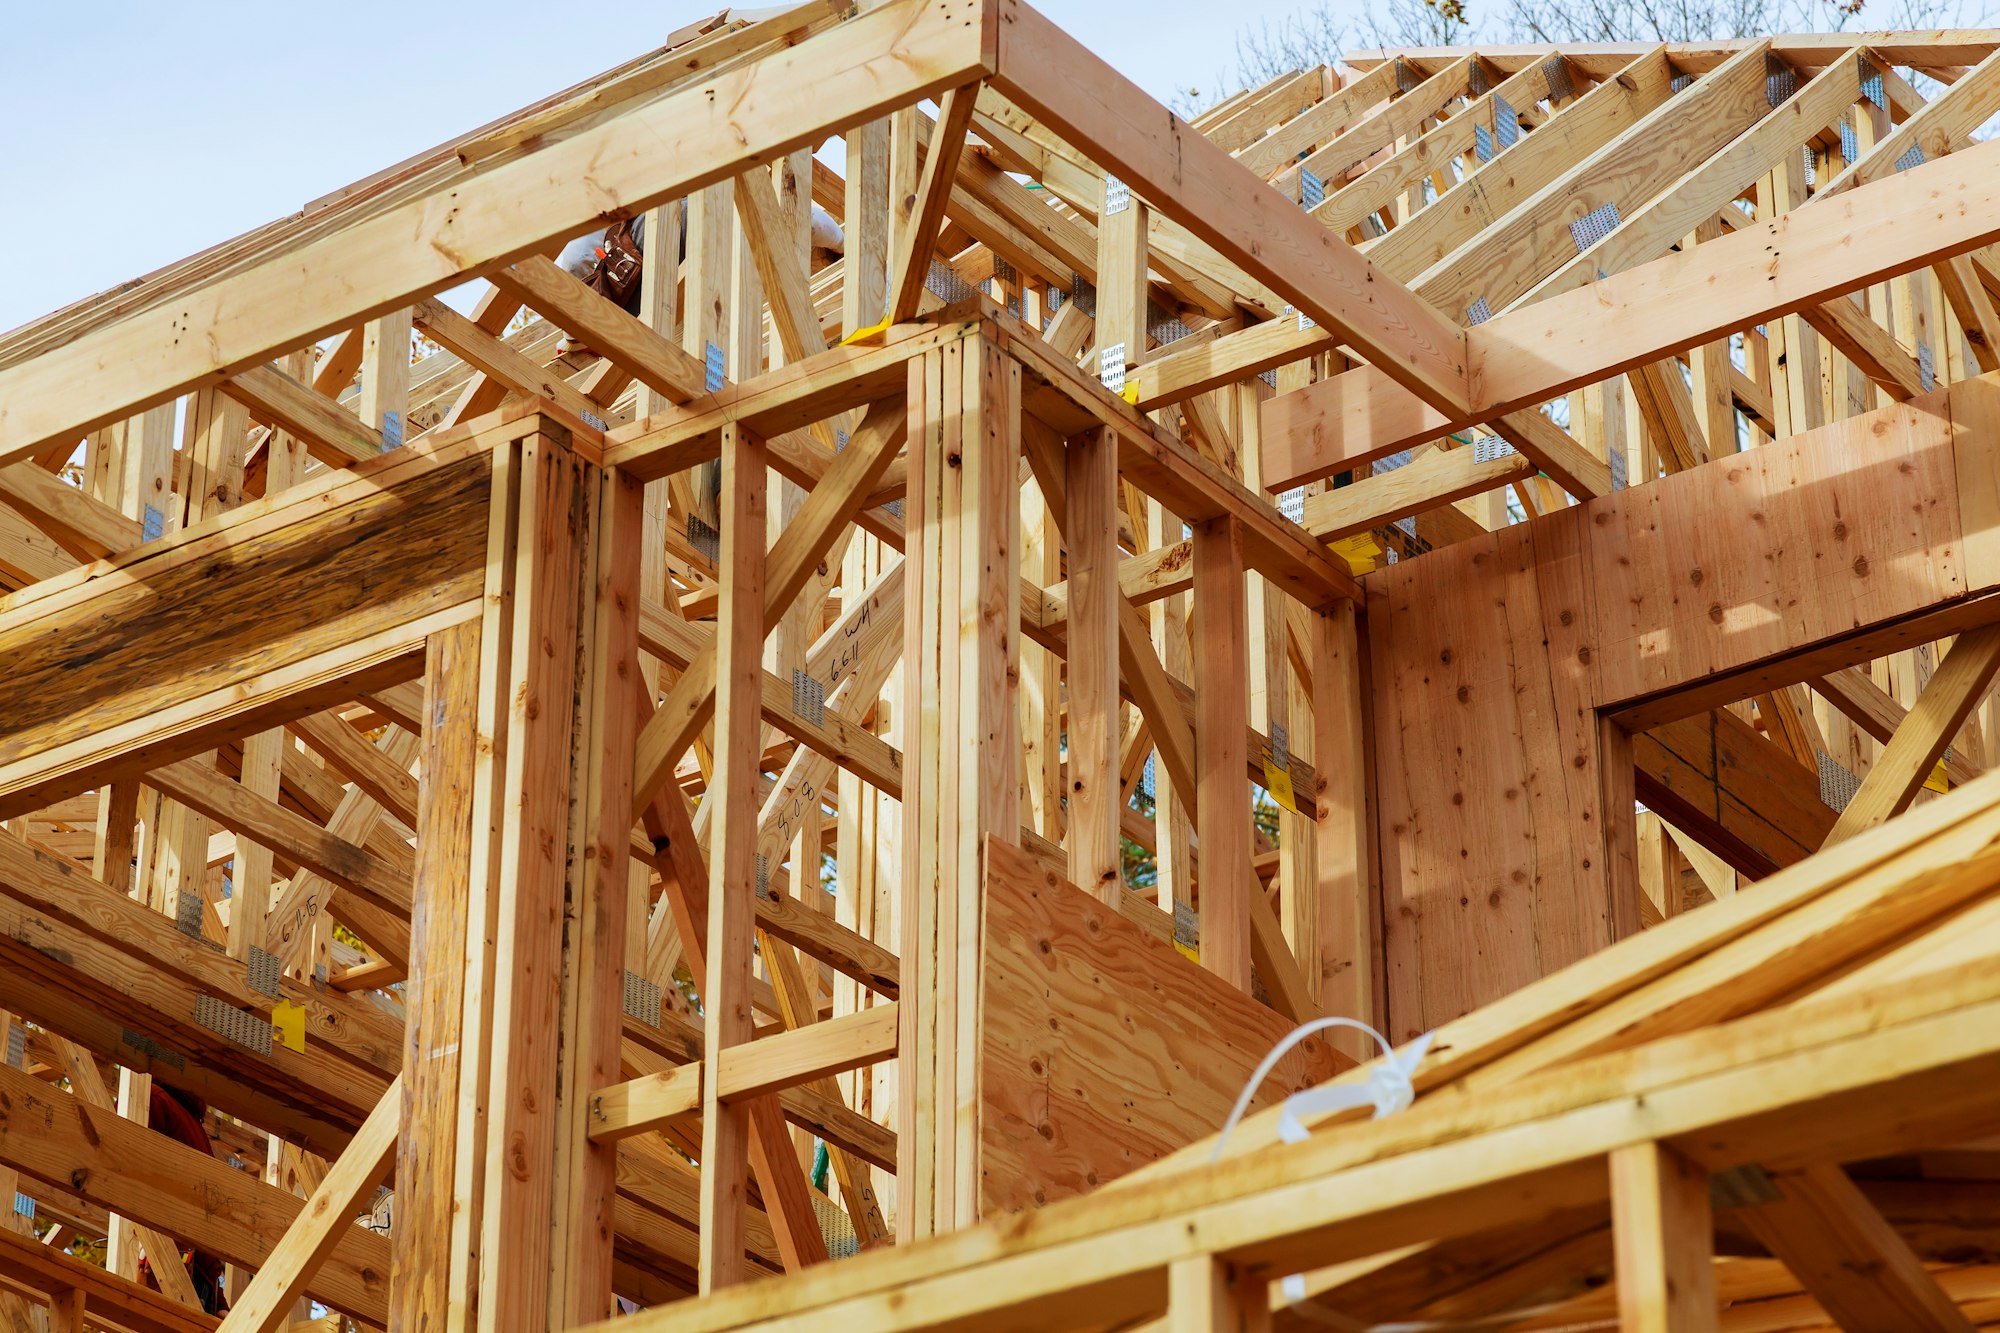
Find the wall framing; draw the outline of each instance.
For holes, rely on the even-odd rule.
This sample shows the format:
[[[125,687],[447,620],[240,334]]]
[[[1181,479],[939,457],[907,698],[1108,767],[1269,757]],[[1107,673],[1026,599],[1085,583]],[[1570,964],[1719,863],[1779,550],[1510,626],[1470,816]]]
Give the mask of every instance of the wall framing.
[[[660,1329],[1267,1327],[1309,1324],[1298,1294],[1373,1322],[1506,1316],[1519,1326],[1969,1328],[2000,1317],[2000,1214],[1966,1207],[1996,1175],[2000,828],[1993,777],[2000,580],[2000,150],[1973,135],[2000,107],[2000,38],[1986,31],[1786,37],[1706,45],[1368,52],[1175,117],[1020,0],[818,0],[754,18],[723,10],[641,57],[184,262],[0,337],[0,1121],[0,1176],[26,1205],[0,1233],[0,1331],[216,1328],[175,1259],[184,1245],[227,1263],[231,1333],[303,1322],[399,1330],[593,1327],[626,1304]],[[1282,1031],[1328,1013],[1434,1040],[1409,1111],[1280,1144],[1273,1099],[1310,1081],[1364,1078],[1376,1051],[1345,1032],[1294,1056],[1226,1144],[1209,1139],[1232,1085]],[[636,214],[685,250],[650,269],[636,314],[611,306],[548,260],[573,234]],[[213,1158],[143,1128],[166,1088],[202,1099]],[[1032,1080],[1087,1057],[1056,1110]],[[841,252],[814,251],[812,207],[839,217]]]

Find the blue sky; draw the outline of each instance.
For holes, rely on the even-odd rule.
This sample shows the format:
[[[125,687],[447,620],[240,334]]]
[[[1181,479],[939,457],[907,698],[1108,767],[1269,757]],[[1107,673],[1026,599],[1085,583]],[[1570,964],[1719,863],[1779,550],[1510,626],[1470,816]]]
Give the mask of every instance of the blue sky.
[[[358,0],[309,5],[290,0],[98,1],[83,5],[0,0],[0,255],[0,332],[295,210],[304,202],[655,46],[673,29],[720,7],[684,1],[640,5]],[[1044,0],[1040,8],[1162,100],[1191,83],[1207,87],[1231,63],[1238,28],[1290,10],[1297,0],[1154,0],[1144,3]]]

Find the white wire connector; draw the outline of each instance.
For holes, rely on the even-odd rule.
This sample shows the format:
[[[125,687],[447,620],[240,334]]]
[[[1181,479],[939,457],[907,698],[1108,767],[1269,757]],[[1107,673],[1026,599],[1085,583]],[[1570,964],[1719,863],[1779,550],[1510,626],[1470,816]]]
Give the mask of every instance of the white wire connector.
[[[1285,1143],[1298,1143],[1310,1135],[1299,1117],[1372,1104],[1377,1119],[1406,1108],[1414,1100],[1413,1074],[1435,1034],[1425,1032],[1400,1055],[1383,1035],[1367,1024],[1344,1016],[1326,1016],[1300,1025],[1279,1041],[1251,1075],[1217,1137],[1210,1161],[1219,1161],[1227,1141],[1242,1118],[1256,1092],[1281,1058],[1306,1037],[1333,1027],[1347,1027],[1370,1036],[1384,1051],[1384,1057],[1360,1083],[1325,1085],[1296,1092],[1285,1101],[1278,1132]]]
[[[1405,1109],[1414,1101],[1413,1071],[1427,1049],[1432,1034],[1424,1034],[1399,1056],[1384,1043],[1385,1054],[1360,1084],[1324,1085],[1296,1092],[1284,1102],[1278,1129],[1279,1136],[1287,1143],[1299,1143],[1311,1136],[1303,1118],[1373,1104],[1375,1120]]]
[[[1304,1023],[1281,1039],[1253,1072],[1217,1137],[1210,1161],[1219,1161],[1228,1139],[1241,1120],[1255,1094],[1280,1059],[1306,1037],[1333,1027],[1347,1027],[1367,1034],[1382,1048],[1383,1056],[1360,1082],[1322,1085],[1293,1093],[1282,1104],[1278,1130],[1281,1141],[1295,1145],[1311,1137],[1305,1118],[1372,1104],[1374,1119],[1380,1119],[1410,1107],[1415,1097],[1413,1076],[1435,1033],[1425,1032],[1399,1054],[1381,1033],[1361,1021],[1341,1016],[1327,1016]],[[1304,1274],[1293,1274],[1280,1281],[1280,1293],[1289,1308],[1308,1300]]]

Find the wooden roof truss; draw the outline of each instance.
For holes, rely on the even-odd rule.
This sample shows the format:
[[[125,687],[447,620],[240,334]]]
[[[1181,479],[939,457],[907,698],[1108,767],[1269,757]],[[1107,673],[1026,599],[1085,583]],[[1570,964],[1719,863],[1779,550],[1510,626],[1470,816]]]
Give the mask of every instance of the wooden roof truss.
[[[2000,108],[2000,33],[1827,34],[1711,44],[1383,51],[1244,91],[1184,123],[1019,0],[814,0],[750,19],[724,11],[632,62],[0,341],[0,1034],[0,1179],[25,1205],[0,1233],[0,1320],[12,1327],[213,1328],[171,1253],[190,1245],[231,1265],[232,1328],[281,1328],[307,1299],[367,1328],[580,1326],[631,1300],[660,1328],[1239,1328],[1506,1316],[1510,1327],[1965,1329],[2000,1316],[1992,1216],[1951,1212],[1994,1178],[1994,736],[2000,475],[2000,149],[1975,137]],[[981,1226],[982,885],[1021,854],[1289,1019],[1352,1014],[1404,1038],[1439,1027],[1410,1112],[1280,1145],[1270,1112],[1087,1197]],[[608,303],[550,261],[575,234],[643,214],[654,242],[636,315]],[[1529,820],[1553,850],[1562,806],[1593,824],[1512,881],[1479,773],[1526,753]],[[151,1078],[203,1098],[226,1161],[144,1129]],[[1754,597],[1692,590],[1729,568],[1777,571]],[[841,253],[813,250],[814,204],[842,223]],[[1485,641],[1478,668],[1419,647]]]

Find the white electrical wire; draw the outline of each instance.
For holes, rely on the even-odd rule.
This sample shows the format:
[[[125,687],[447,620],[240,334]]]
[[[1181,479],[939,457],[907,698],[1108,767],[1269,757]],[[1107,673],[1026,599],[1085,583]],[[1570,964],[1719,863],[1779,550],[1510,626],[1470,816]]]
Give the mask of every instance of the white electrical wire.
[[[1388,1039],[1367,1023],[1342,1016],[1326,1016],[1300,1025],[1279,1041],[1252,1074],[1219,1133],[1210,1161],[1219,1161],[1227,1141],[1276,1063],[1304,1038],[1333,1027],[1347,1027],[1372,1037],[1385,1054],[1361,1084],[1326,1085],[1287,1097],[1285,1119],[1281,1119],[1280,1134],[1289,1142],[1298,1142],[1305,1136],[1293,1137],[1291,1131],[1302,1128],[1294,1113],[1294,1103],[1313,1093],[1334,1094],[1317,1098],[1298,1109],[1339,1109],[1343,1106],[1375,1103],[1375,1119],[1408,1106],[1415,1094],[1409,1077],[1427,1049],[1433,1034],[1427,1033],[1417,1039],[1400,1059]]]
[[[1433,1033],[1421,1035],[1400,1057],[1386,1037],[1366,1023],[1342,1016],[1325,1016],[1300,1025],[1279,1041],[1254,1070],[1218,1135],[1210,1161],[1219,1162],[1228,1139],[1242,1119],[1256,1093],[1279,1060],[1305,1038],[1328,1028],[1345,1027],[1367,1034],[1384,1052],[1359,1083],[1327,1084],[1293,1093],[1283,1102],[1278,1129],[1279,1137],[1288,1144],[1300,1143],[1311,1135],[1301,1116],[1373,1104],[1376,1120],[1408,1107],[1414,1099],[1413,1073],[1429,1046]],[[1288,1307],[1302,1307],[1307,1298],[1303,1274],[1293,1274],[1281,1280],[1280,1289]],[[1341,1327],[1364,1327],[1330,1311],[1306,1310],[1322,1322],[1338,1322]]]

